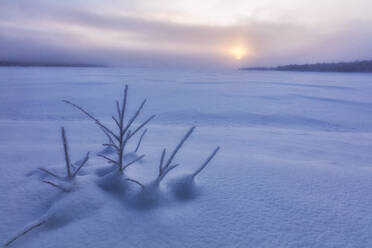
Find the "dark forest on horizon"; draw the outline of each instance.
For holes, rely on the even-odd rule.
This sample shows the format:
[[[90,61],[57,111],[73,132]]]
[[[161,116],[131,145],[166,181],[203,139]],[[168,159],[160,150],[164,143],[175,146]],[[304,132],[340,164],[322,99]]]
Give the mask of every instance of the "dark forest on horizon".
[[[107,67],[104,65],[94,64],[74,63],[67,63],[47,62],[32,62],[12,61],[1,61],[0,59],[0,67]]]
[[[372,60],[366,60],[364,61],[345,62],[331,63],[326,63],[304,64],[295,64],[285,65],[274,67],[249,67],[239,68],[242,70],[264,70],[287,71],[292,71],[315,72],[359,72],[372,73]]]

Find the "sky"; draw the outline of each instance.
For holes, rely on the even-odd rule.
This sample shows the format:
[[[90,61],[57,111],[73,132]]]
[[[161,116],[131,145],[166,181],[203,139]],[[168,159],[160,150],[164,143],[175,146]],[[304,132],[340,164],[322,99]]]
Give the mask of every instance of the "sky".
[[[65,0],[0,0],[0,60],[35,62],[81,63],[133,66],[177,65],[184,66],[227,66],[231,67],[244,66],[273,66],[283,64],[346,61],[372,59],[372,1],[368,0],[230,0],[129,0]]]

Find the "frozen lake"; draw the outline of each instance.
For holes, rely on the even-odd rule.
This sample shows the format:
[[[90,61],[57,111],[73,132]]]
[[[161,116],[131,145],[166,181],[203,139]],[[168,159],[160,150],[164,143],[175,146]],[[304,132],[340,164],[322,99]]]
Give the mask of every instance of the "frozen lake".
[[[173,146],[188,127],[197,125],[197,131],[178,159],[186,164],[176,174],[188,171],[188,164],[198,164],[217,144],[223,148],[197,182],[203,192],[193,201],[171,203],[144,213],[120,208],[117,203],[108,203],[96,214],[53,230],[40,229],[14,243],[14,247],[95,247],[124,247],[126,243],[133,247],[372,247],[372,74],[316,73],[224,70],[220,71],[154,70],[143,68],[2,68],[0,73],[0,245],[49,208],[48,199],[53,198],[56,192],[33,178],[24,176],[30,171],[40,167],[63,164],[58,127],[64,125],[69,132],[74,159],[86,151],[98,151],[105,140],[96,127],[84,116],[60,100],[68,99],[88,109],[105,122],[109,122],[115,109],[114,100],[121,98],[125,83],[129,85],[129,110],[133,111],[145,96],[148,100],[143,116],[156,114],[143,145],[147,161],[131,173],[145,180],[154,172],[141,172],[141,166],[156,169],[161,148]],[[93,233],[100,233],[92,239]]]
[[[135,101],[147,95],[149,102],[148,111],[160,114],[156,123],[166,122],[187,124],[210,125],[272,126],[293,129],[307,129],[327,131],[353,131],[358,132],[372,130],[371,110],[372,74],[316,73],[253,71],[203,71],[131,69],[107,68],[0,68],[0,120],[47,120],[76,119],[81,116],[63,105],[60,100],[68,98],[83,103],[101,117],[111,118],[103,113],[112,106],[112,98],[119,97],[125,84],[129,84],[134,92],[132,96]]]

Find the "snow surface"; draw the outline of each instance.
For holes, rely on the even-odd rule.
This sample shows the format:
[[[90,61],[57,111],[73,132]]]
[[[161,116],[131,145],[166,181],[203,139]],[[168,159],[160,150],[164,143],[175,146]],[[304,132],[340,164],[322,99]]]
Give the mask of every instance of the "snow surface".
[[[336,247],[372,247],[372,74],[229,71],[152,70],[145,68],[0,68],[0,245],[4,243],[36,221],[48,219],[45,224],[31,231],[13,243],[10,247],[103,247]],[[42,167],[63,173],[64,163],[59,131],[60,126],[65,126],[69,140],[71,156],[75,162],[83,157],[87,151],[100,152],[105,138],[97,127],[83,115],[60,101],[67,99],[84,106],[108,124],[114,112],[114,100],[121,97],[125,82],[129,85],[129,108],[132,112],[145,96],[149,100],[141,120],[153,113],[157,114],[139,151],[146,154],[145,159],[128,169],[128,175],[146,184],[155,178],[162,149],[174,147],[190,126],[197,125],[196,130],[175,159],[182,164],[168,175],[155,195],[158,202],[142,207],[134,201],[141,189],[133,184],[129,193],[108,192],[100,186],[101,176],[109,166],[100,158],[92,156],[76,180],[75,191],[63,193],[41,181],[35,170]],[[191,197],[178,197],[177,193],[179,184],[191,184],[184,177],[197,169],[218,144],[222,149],[207,167],[197,176]]]

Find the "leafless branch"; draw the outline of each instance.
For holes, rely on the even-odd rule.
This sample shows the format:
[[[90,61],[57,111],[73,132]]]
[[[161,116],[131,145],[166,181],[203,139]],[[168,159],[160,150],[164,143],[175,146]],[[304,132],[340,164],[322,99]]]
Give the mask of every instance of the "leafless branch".
[[[118,100],[116,100],[116,103],[117,113],[119,117],[121,116],[121,112],[120,105]]]
[[[137,153],[138,150],[141,144],[142,140],[144,136],[147,132],[147,129],[145,129],[141,135],[138,142],[134,152]]]
[[[116,148],[118,151],[119,149],[118,145],[116,145],[111,136],[105,129],[101,128],[101,129],[106,136],[108,137],[110,144]]]
[[[80,165],[75,171],[72,176],[73,177],[75,177],[80,170],[85,164],[89,159],[89,152],[88,152],[85,157],[83,161],[82,161]]]
[[[42,220],[44,221],[41,221],[35,224],[30,226],[24,230],[24,231],[17,235],[6,243],[5,244],[4,246],[6,247],[8,246],[18,239],[32,230],[42,225],[46,222],[46,220]]]
[[[61,130],[62,142],[63,140],[64,154],[65,160],[67,172],[67,175],[70,179],[71,177],[71,170],[70,165],[71,167],[70,160],[68,150],[68,145],[67,141],[64,127],[62,127]]]
[[[40,168],[38,169],[58,179],[62,179],[62,178],[54,173],[53,173],[48,170],[44,168]]]
[[[139,115],[147,100],[145,98],[135,113],[132,117],[128,122],[126,126],[122,131],[122,134],[123,136],[130,127],[135,120]]]
[[[81,107],[67,100],[63,100],[63,102],[64,102],[71,105],[82,112],[95,122],[95,123],[106,131],[113,137],[118,140],[119,140],[119,137],[113,133],[110,129],[101,123],[98,119],[93,116],[88,112]]]
[[[142,102],[136,111],[125,126],[124,122],[124,118],[126,110],[128,94],[128,85],[125,85],[124,93],[121,107],[119,101],[115,101],[116,105],[117,117],[113,116],[112,115],[112,119],[116,125],[118,129],[118,134],[116,134],[110,129],[106,126],[102,124],[99,120],[87,111],[81,107],[67,100],[62,100],[66,103],[71,105],[83,113],[95,122],[101,129],[108,138],[109,142],[103,145],[114,147],[118,156],[118,159],[112,159],[101,154],[99,156],[104,158],[110,162],[118,165],[121,171],[128,167],[129,165],[124,165],[123,163],[124,151],[125,147],[129,140],[131,138],[149,122],[156,116],[153,115],[147,119],[131,132],[130,128],[139,115],[144,106],[146,102],[146,99]],[[136,148],[136,151],[138,151],[141,142],[146,131],[141,135],[141,136]]]
[[[137,158],[123,166],[123,171],[125,169],[136,162],[142,159],[145,155],[141,155],[141,156]]]
[[[145,187],[143,184],[136,180],[128,178],[125,179],[127,180],[134,183],[138,184],[143,190]]]
[[[112,147],[117,150],[120,149],[114,144],[102,144],[103,146]]]
[[[194,177],[200,173],[208,164],[213,158],[219,150],[220,148],[221,147],[217,147],[202,165],[198,170],[194,172],[192,176]]]
[[[166,174],[167,173],[173,169],[179,166],[181,164],[176,164],[172,165],[168,167],[167,168]]]
[[[162,152],[162,153],[159,165],[159,176],[162,174],[163,166],[166,153],[166,149],[164,148]]]
[[[113,116],[112,117],[112,118],[117,126],[119,128],[120,128],[120,124],[117,119]]]
[[[102,154],[97,154],[98,157],[101,157],[107,160],[111,163],[115,164],[119,166],[118,162]]]
[[[185,141],[189,138],[193,131],[194,131],[195,127],[191,127],[193,128],[190,128],[188,132],[185,135],[177,146],[174,150],[166,163],[163,168],[166,169],[172,162],[175,156],[180,149],[183,145]]]
[[[70,191],[66,189],[61,186],[50,181],[45,180],[41,181],[50,185],[59,189],[60,190],[65,191],[63,192],[68,192]]]
[[[131,136],[129,136],[129,138],[133,136],[142,128],[154,118],[157,116],[155,115],[153,115],[150,117],[140,125],[132,132]]]
[[[123,125],[125,113],[127,101],[128,85],[125,85],[123,100],[121,110],[119,115],[120,117],[120,124],[122,128],[123,126]],[[122,131],[121,129],[120,131]],[[119,109],[120,111],[120,108]]]
[[[107,132],[104,128],[100,127],[100,128],[105,135],[106,135],[109,140],[110,143],[114,144],[114,142],[112,138],[112,137],[109,132]]]
[[[166,153],[166,149],[163,149],[159,165],[159,173],[157,178],[155,181],[158,183],[160,183],[165,176],[172,170],[178,166],[180,165],[178,164],[171,165],[172,162],[175,156],[180,149],[188,138],[189,138],[193,131],[194,131],[195,127],[191,127],[193,128],[190,128],[183,138],[182,138],[180,142],[176,147],[169,158],[165,164],[164,165],[164,161]]]

